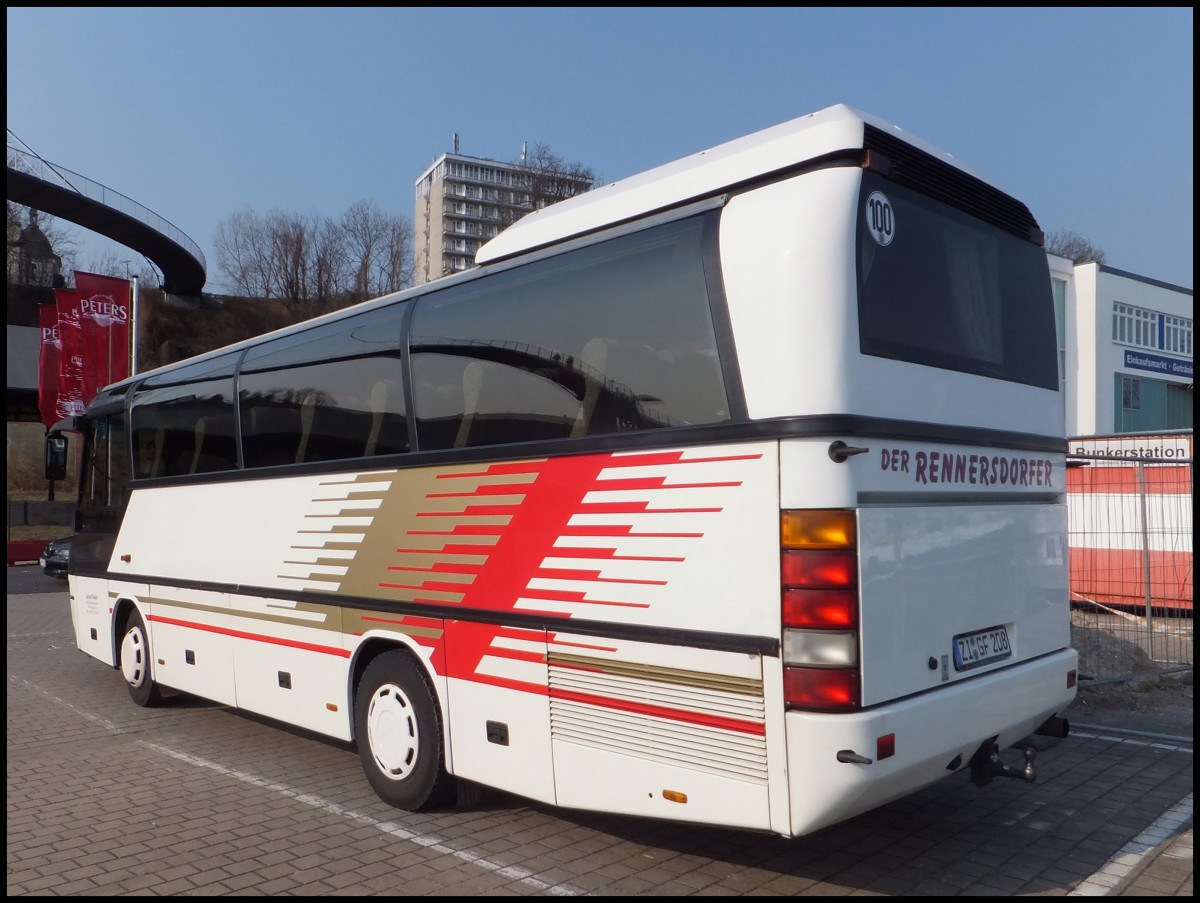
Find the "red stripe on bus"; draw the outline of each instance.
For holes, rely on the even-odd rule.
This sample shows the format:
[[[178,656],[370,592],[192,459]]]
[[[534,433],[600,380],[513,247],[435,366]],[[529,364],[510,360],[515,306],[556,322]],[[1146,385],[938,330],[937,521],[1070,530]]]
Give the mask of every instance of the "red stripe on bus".
[[[595,599],[586,599],[584,591],[570,591],[540,588],[535,590],[528,590],[524,593],[523,598],[538,601],[553,602],[568,602],[583,605],[597,605],[649,609],[649,603]]]
[[[519,504],[514,505],[468,505],[459,510],[435,511],[429,511],[417,512],[416,517],[448,517],[510,515],[515,514],[519,509]]]
[[[540,471],[540,467],[544,462],[544,458],[533,461],[526,461],[496,464],[490,465],[480,471],[438,473],[436,479],[449,479],[472,478],[496,475],[506,475],[536,473]]]
[[[459,573],[464,574],[477,573],[485,564],[470,562],[437,562],[430,566],[426,567],[391,565],[386,568],[390,571],[397,571],[421,573]]]
[[[754,453],[734,455],[685,458],[682,451],[676,451],[613,456],[608,465],[612,467],[636,467],[667,464],[677,464],[681,465],[749,460],[758,460],[762,458],[762,453]]]
[[[639,538],[701,538],[704,533],[694,532],[634,532],[631,525],[596,525],[567,525],[561,532],[561,536],[617,536]]]
[[[491,545],[444,543],[440,547],[436,548],[398,547],[395,551],[402,554],[435,555],[463,555],[486,556],[492,552],[495,547]]]
[[[481,484],[471,491],[427,493],[425,498],[458,498],[494,495],[525,495],[532,483],[496,483],[494,484]]]
[[[588,559],[599,559],[617,561],[646,561],[669,562],[682,562],[686,560],[683,556],[644,556],[616,555],[616,548],[606,547],[565,547],[556,545],[554,549],[554,557],[569,559],[573,558]]]
[[[687,514],[698,513],[718,513],[724,509],[719,507],[705,508],[650,508],[647,501],[639,502],[584,502],[579,509],[580,514],[594,514],[598,513],[640,515],[669,514],[683,513]]]
[[[654,477],[615,479],[605,479],[595,487],[597,491],[673,490],[680,489],[715,488],[734,487],[741,485],[741,481],[734,481],[687,483],[666,483],[666,476]]]
[[[550,634],[548,637],[548,643],[553,646],[573,648],[579,648],[591,650],[601,651],[614,654],[618,651],[618,647],[612,646],[603,646],[592,643],[586,643],[578,641],[569,641],[558,639],[556,634]]]
[[[350,658],[350,651],[336,647],[331,647],[261,634],[251,633],[217,626],[154,615],[149,615],[148,621],[242,639],[314,652],[346,658]]]
[[[532,577],[543,579],[570,580],[592,582],[663,586],[668,585],[666,580],[637,579],[612,577],[602,577],[600,571],[560,568],[538,568]]]
[[[499,535],[504,529],[501,525],[477,524],[459,524],[448,530],[412,530],[406,531],[406,535],[421,536],[443,536],[466,535]]]
[[[416,583],[382,582],[377,585],[383,588],[400,589],[416,591],[447,592],[463,594],[470,584],[436,581],[430,580]]]

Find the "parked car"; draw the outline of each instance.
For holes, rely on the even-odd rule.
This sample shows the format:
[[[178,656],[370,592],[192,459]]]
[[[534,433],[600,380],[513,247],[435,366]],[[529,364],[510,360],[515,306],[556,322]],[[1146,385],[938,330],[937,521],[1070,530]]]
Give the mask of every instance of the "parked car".
[[[39,561],[44,573],[49,576],[65,579],[67,578],[71,544],[71,538],[67,537],[50,541],[43,551]]]

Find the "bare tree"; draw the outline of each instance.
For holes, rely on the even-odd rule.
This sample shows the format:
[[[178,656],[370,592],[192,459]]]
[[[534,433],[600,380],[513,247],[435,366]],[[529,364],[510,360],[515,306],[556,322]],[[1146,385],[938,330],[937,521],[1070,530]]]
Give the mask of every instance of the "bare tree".
[[[376,254],[380,252],[386,232],[383,213],[369,201],[359,201],[351,206],[343,216],[341,225],[346,239],[346,247],[352,269],[352,284],[349,288],[353,301],[364,300],[371,296],[371,272]]]
[[[534,209],[540,209],[551,204],[574,196],[590,189],[595,183],[595,174],[592,170],[577,163],[567,163],[546,145],[540,142],[535,145],[533,153],[526,158],[524,167],[528,170],[530,200]]]
[[[277,276],[279,296],[288,301],[295,302],[311,299],[310,264],[312,236],[316,226],[302,217],[275,211],[269,216],[265,226],[271,245],[272,270]]]
[[[218,266],[236,293],[246,297],[275,298],[275,287],[270,260],[271,246],[265,224],[259,215],[248,209],[235,214],[218,226],[215,240]]]
[[[1048,252],[1063,257],[1071,259],[1077,264],[1092,262],[1104,263],[1106,256],[1104,251],[1092,245],[1087,239],[1075,232],[1067,230],[1056,230],[1051,232],[1046,236],[1045,247]]]
[[[137,276],[141,288],[156,289],[161,287],[161,276],[150,261],[143,257],[140,262],[122,256],[120,252],[111,248],[93,256],[81,266],[75,268],[87,272],[127,279]]]
[[[378,278],[378,294],[390,293],[412,284],[414,273],[413,248],[413,232],[411,224],[402,218],[391,218],[388,224],[388,230],[384,240],[383,252],[379,257]]]
[[[499,227],[503,229],[528,213],[584,192],[594,187],[596,179],[593,170],[577,163],[568,163],[543,143],[539,142],[534,145],[532,153],[525,153],[516,165],[523,171],[514,177],[513,190],[506,194],[499,209]]]
[[[345,239],[347,253],[353,276],[350,292],[352,300],[359,301],[401,288],[411,282],[412,268],[411,256],[412,232],[411,224],[402,218],[388,216],[370,201],[358,201],[345,213],[341,224]]]
[[[217,264],[238,295],[267,299],[278,298],[290,303],[314,302],[325,310],[407,287],[412,281],[412,226],[405,218],[389,216],[371,202],[361,201],[352,205],[338,220],[273,211],[265,217],[246,210],[219,224],[216,238]]]
[[[331,218],[325,218],[316,223],[312,245],[310,297],[323,309],[331,308],[347,281],[348,257],[344,233]]]

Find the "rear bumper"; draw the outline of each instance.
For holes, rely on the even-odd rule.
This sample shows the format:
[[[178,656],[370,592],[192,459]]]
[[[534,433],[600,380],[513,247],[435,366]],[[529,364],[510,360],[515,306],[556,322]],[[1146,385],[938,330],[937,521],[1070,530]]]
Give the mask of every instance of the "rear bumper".
[[[1062,713],[1075,697],[1076,689],[1068,686],[1068,673],[1077,669],[1077,653],[1071,648],[971,680],[957,682],[922,695],[855,714],[835,715],[789,712],[786,716],[792,835],[805,834],[897,799],[965,768],[982,743],[991,739],[1003,750],[1037,730],[1051,716]],[[838,761],[838,752],[850,751],[870,764]],[[894,754],[880,759],[880,749],[888,747],[888,736],[894,737]]]

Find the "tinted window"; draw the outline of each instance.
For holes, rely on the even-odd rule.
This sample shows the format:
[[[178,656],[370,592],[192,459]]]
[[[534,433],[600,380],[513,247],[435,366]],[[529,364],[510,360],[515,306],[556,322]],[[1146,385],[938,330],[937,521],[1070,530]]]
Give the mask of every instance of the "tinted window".
[[[408,442],[398,337],[405,306],[383,308],[274,340],[249,351],[243,361],[239,384],[244,466],[255,467],[407,452]]]
[[[123,414],[119,412],[110,415],[89,420],[86,427],[85,456],[81,482],[80,505],[83,509],[118,508],[123,505],[127,494],[127,484],[130,477],[129,447]]]
[[[731,417],[718,359],[703,264],[703,239],[707,218],[700,215],[491,275],[417,300],[410,333],[418,438],[422,448],[447,448],[599,434],[726,421]]]
[[[233,372],[238,353],[231,353],[149,377],[138,386],[133,400],[132,421],[135,472],[138,477],[174,476],[234,469],[237,465],[233,396]]]
[[[1057,390],[1057,340],[1049,275],[1044,251],[1032,243],[869,173],[864,173],[858,220],[859,322],[862,353],[981,375]]]

